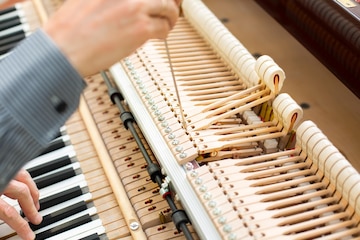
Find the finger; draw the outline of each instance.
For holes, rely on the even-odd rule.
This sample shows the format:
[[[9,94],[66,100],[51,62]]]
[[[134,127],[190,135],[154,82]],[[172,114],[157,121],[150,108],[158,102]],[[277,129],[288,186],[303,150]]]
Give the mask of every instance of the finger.
[[[156,1],[151,1],[153,2],[150,14],[150,16],[164,18],[168,20],[168,23],[171,29],[173,28],[176,22],[179,15],[179,8],[175,1],[171,0],[158,0]]]
[[[180,7],[182,2],[182,0],[175,0],[177,6]]]
[[[23,183],[27,185],[29,189],[34,203],[37,209],[41,208],[40,207],[39,202],[39,191],[36,185],[31,176],[26,170],[23,169],[19,171],[19,173],[15,176],[15,180],[16,180]]]
[[[34,203],[32,196],[29,189],[27,185],[23,183],[16,180],[12,180],[9,184],[7,188],[5,189],[4,194],[5,195],[13,199],[17,199],[21,208],[25,215],[29,220],[31,222],[35,224],[39,224],[42,220],[42,216],[38,213],[38,209]]]
[[[2,199],[0,197],[0,219],[1,219],[9,225],[13,230],[17,232],[18,236],[25,240],[29,239],[30,240],[34,239],[35,235],[29,226],[29,225],[26,220],[22,218],[20,214],[11,206]]]
[[[163,16],[164,17],[168,19],[170,26],[171,30],[174,27],[178,19],[180,10],[178,5],[172,0],[162,0],[163,7],[164,11]]]
[[[154,18],[152,21],[151,27],[150,25],[149,27],[151,28],[150,31],[153,34],[149,37],[152,38],[161,39],[165,39],[167,36],[170,30],[171,30],[168,20],[164,18]]]

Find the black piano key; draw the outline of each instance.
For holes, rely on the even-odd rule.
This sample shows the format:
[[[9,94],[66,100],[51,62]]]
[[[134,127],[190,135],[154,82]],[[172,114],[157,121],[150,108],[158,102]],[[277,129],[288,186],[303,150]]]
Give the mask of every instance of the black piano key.
[[[80,240],[100,240],[101,239],[99,235],[95,233],[96,234],[92,234],[83,238],[79,239]]]
[[[66,144],[62,138],[57,138],[50,142],[46,149],[39,155],[41,155],[51,152],[66,146]]]
[[[68,156],[63,156],[51,161],[46,162],[40,165],[27,169],[27,170],[32,177],[34,178],[46,173],[47,173],[65,166],[71,164],[72,162],[71,158]]]
[[[61,209],[50,214],[43,216],[43,220],[39,225],[35,225],[31,223],[29,223],[29,225],[33,231],[35,231],[57,222],[66,218],[70,217],[79,212],[84,211],[88,208],[86,202],[82,201],[63,209]]]
[[[46,176],[41,176],[38,178],[34,179],[34,180],[36,184],[39,189],[49,186],[56,183],[72,177],[78,174],[76,172],[73,168],[67,168],[53,174],[45,175]]]
[[[22,34],[26,34],[26,33],[23,29],[19,29],[21,30],[14,31],[5,35],[0,35],[0,40],[2,40],[6,39],[10,37],[12,37],[16,35]]]
[[[75,187],[60,192],[41,199],[39,201],[40,207],[39,211],[52,207],[59,204],[75,198],[80,196],[88,192],[88,190],[83,189],[79,186],[75,186]],[[26,217],[21,209],[20,213],[22,217]]]
[[[40,233],[36,235],[36,240],[40,240],[48,238],[66,231],[92,221],[92,219],[90,215],[85,215],[78,218],[68,222],[55,227],[46,231]]]
[[[71,188],[53,195],[51,195],[45,198],[39,200],[40,206],[40,211],[64,202],[69,200],[80,196],[87,192],[89,192],[82,189],[78,186]]]
[[[21,33],[17,35],[14,35],[7,38],[3,38],[5,39],[0,40],[0,46],[3,46],[10,43],[17,43],[21,41],[26,38],[26,36],[24,32]]]
[[[58,131],[55,135],[53,139],[55,140],[56,139],[64,135],[63,134],[61,131]]]
[[[20,18],[21,17],[15,16],[14,17],[1,21],[0,22],[0,31],[3,30],[16,26],[22,24],[22,22]]]
[[[12,42],[14,43],[9,43],[5,45],[1,46],[0,47],[0,55],[4,54],[8,52],[14,48],[18,43],[19,42]]]
[[[5,9],[0,10],[0,15],[15,11],[17,10],[15,6],[10,7]]]

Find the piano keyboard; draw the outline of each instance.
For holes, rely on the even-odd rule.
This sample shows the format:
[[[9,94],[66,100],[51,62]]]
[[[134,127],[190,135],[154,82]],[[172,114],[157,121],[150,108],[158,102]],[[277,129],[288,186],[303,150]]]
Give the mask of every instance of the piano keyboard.
[[[69,145],[69,136],[63,135],[53,141],[50,146],[47,152],[29,162],[25,167],[32,176],[40,191],[40,212],[43,217],[43,222],[38,225],[30,225],[36,234],[36,239],[78,239],[92,236],[92,239],[98,239],[106,232],[101,222],[96,216],[96,209],[91,202],[92,196],[88,189],[88,185],[84,175],[80,169],[80,165],[76,158],[76,154],[72,145]],[[18,239],[13,231],[5,223],[1,224],[0,239]],[[16,201],[5,198],[8,201],[20,212],[20,208]]]
[[[31,34],[32,31],[40,25],[40,20],[37,14],[33,4],[29,0],[24,2],[20,3],[6,9],[0,10],[0,59],[6,56],[10,50],[18,44],[22,40]]]

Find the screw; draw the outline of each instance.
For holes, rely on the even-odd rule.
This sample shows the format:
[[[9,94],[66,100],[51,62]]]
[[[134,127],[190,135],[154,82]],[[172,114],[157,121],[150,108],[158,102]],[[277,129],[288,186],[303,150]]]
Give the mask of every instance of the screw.
[[[135,222],[131,222],[130,225],[130,229],[134,231],[138,229],[139,227],[139,223],[134,221]]]

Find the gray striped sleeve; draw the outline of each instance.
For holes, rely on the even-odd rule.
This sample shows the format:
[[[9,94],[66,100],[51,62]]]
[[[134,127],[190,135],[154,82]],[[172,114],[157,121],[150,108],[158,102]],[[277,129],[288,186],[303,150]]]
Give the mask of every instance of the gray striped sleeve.
[[[82,78],[43,31],[39,30],[29,37],[13,50],[11,54],[1,61],[0,66],[0,193],[8,182],[27,161],[39,154],[42,150],[58,131],[68,118],[76,109],[78,105],[80,95],[85,86],[85,83]]]

